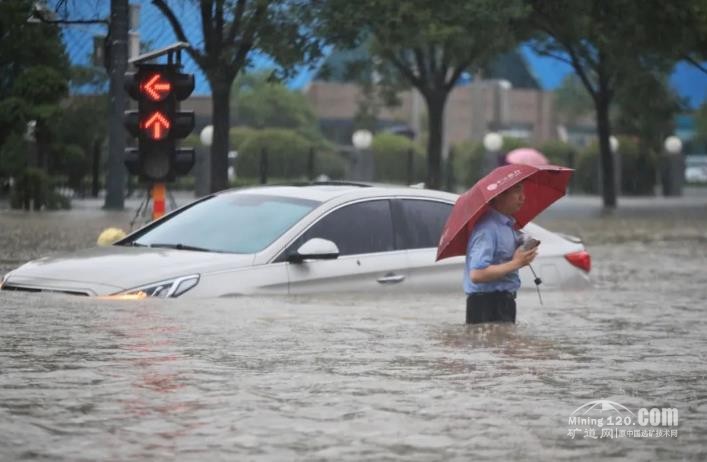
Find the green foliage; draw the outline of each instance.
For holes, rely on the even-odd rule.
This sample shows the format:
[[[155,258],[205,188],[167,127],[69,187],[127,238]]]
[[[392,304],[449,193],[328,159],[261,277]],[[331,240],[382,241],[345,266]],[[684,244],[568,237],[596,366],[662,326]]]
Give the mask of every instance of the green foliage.
[[[598,145],[594,144],[579,152],[575,152],[575,148],[568,144],[558,141],[549,141],[538,147],[523,139],[504,138],[503,152],[507,153],[516,148],[523,147],[535,148],[545,155],[552,164],[571,167],[570,158],[574,166],[575,172],[572,179],[572,189],[588,194],[597,194],[599,183],[599,164]],[[620,152],[622,164],[622,193],[630,195],[652,195],[656,176],[657,157],[654,151],[640,149],[638,143],[632,138],[620,137]],[[454,147],[455,154],[454,169],[459,185],[468,189],[481,178],[485,149],[481,143],[465,142]]]
[[[56,102],[66,94],[66,84],[68,80],[68,61],[64,51],[57,26],[29,24],[26,23],[35,2],[31,0],[0,1],[0,79],[0,146],[4,143],[12,133],[19,134],[24,132],[26,120],[47,118],[57,112]]]
[[[576,124],[580,118],[593,115],[594,110],[594,103],[590,94],[576,74],[570,74],[564,78],[561,85],[554,93],[554,106],[558,114],[569,124]]]
[[[13,134],[17,135],[22,133],[26,126],[28,111],[27,103],[23,99],[16,97],[9,97],[0,101],[0,149],[2,149],[2,144]]]
[[[251,64],[254,54],[270,57],[276,66],[275,72],[280,79],[292,75],[299,64],[312,62],[321,56],[320,42],[311,32],[309,21],[313,20],[310,2],[283,0],[268,0],[229,2],[199,1],[202,29],[200,38],[189,38],[173,7],[167,0],[153,0],[152,4],[161,11],[170,24],[178,40],[194,44],[201,43],[203,47],[191,46],[187,51],[208,79],[212,90],[214,135],[214,143],[211,149],[211,191],[217,191],[227,186],[228,134],[230,114],[229,94],[234,80],[240,72]]]
[[[74,144],[58,145],[54,147],[54,152],[55,158],[51,169],[52,173],[65,175],[67,179],[67,185],[75,191],[81,191],[83,178],[89,173],[91,165],[89,158],[90,152],[86,152],[82,147]]]
[[[576,190],[586,194],[597,194],[599,191],[599,177],[600,173],[599,164],[599,152],[597,144],[593,144],[580,152],[577,157],[575,172],[572,180]]]
[[[10,1],[0,1],[0,57],[0,100],[9,96],[13,91],[17,78],[28,69],[34,66],[46,66],[57,71],[63,78],[68,78],[68,60],[61,41],[59,26],[47,24],[28,24],[27,19],[35,4],[35,0],[12,0]]]
[[[506,153],[519,148],[532,148],[534,147],[530,141],[526,139],[520,138],[509,137],[503,136],[503,143],[502,152]]]
[[[444,106],[449,95],[463,71],[480,69],[492,56],[515,46],[522,31],[514,23],[525,15],[527,10],[522,1],[469,0],[444,6],[433,0],[328,0],[313,3],[318,15],[317,32],[335,45],[345,48],[352,48],[371,38],[370,53],[380,85],[394,87],[402,82],[419,90],[427,106],[429,129],[427,152],[429,169],[426,184],[432,188],[441,187],[441,161]],[[375,105],[360,112],[360,122],[365,123],[375,111]]]
[[[413,170],[412,183],[424,181],[426,174],[426,159],[421,148],[408,138],[406,137],[389,133],[379,133],[374,136],[371,148],[375,159],[375,171],[376,181],[382,182],[405,183],[408,181],[408,165],[410,153],[412,151],[412,166]]]
[[[268,81],[269,72],[261,72],[259,73],[239,76],[234,83],[234,87],[231,110],[234,115],[233,119],[237,124],[260,129],[265,128],[284,128],[296,130],[301,133],[310,135],[317,133],[317,119],[311,106],[306,98],[302,93],[291,90],[279,82]]]
[[[13,134],[6,138],[6,142],[0,145],[0,177],[14,177],[19,175],[26,168],[28,152],[29,148],[27,142],[23,139],[22,135],[17,134]]]
[[[67,209],[71,208],[70,201],[53,190],[52,181],[48,175],[42,170],[30,168],[24,171],[17,179],[11,195],[10,202],[12,208],[29,210],[31,207],[35,210],[48,209],[48,210]]]
[[[483,176],[483,167],[484,163],[485,149],[482,143],[471,141],[465,141],[453,147],[454,151],[454,157],[453,162],[454,174],[458,185],[463,188],[469,188]],[[504,156],[508,152],[514,149],[524,147],[532,147],[527,140],[516,138],[504,137],[502,153],[498,157]]]
[[[576,149],[571,145],[558,140],[551,140],[542,144],[538,150],[546,157],[551,164],[573,168],[576,154]]]
[[[528,0],[532,10],[528,23],[537,31],[533,44],[536,51],[570,64],[593,100],[597,122],[597,131],[603,151],[601,159],[610,159],[609,138],[613,131],[609,118],[611,109],[617,98],[623,102],[624,123],[635,125],[634,117],[641,127],[633,127],[633,132],[640,132],[645,144],[656,144],[651,139],[667,127],[669,118],[665,115],[673,110],[669,98],[655,98],[660,95],[660,86],[647,86],[646,82],[667,74],[678,60],[700,56],[704,58],[707,33],[704,20],[707,16],[704,0],[686,0],[678,4],[656,0],[635,1],[629,0],[596,1],[574,0]],[[604,206],[614,207],[617,200],[608,190],[604,192]],[[659,99],[659,110],[651,114],[651,104]],[[602,164],[602,174],[609,176],[609,166]],[[642,92],[647,88],[652,92],[648,95]]]
[[[453,147],[455,153],[453,161],[454,172],[458,185],[465,189],[470,187],[482,177],[482,172],[485,149],[481,143],[470,141],[466,141]]]
[[[453,162],[454,173],[459,185],[464,188],[470,187],[482,177],[483,162],[485,151],[483,144],[471,141],[465,141],[453,147],[455,155]],[[553,165],[568,166],[568,160],[571,156],[575,159],[574,149],[571,145],[558,141],[549,141],[538,147],[526,139],[504,137],[503,142],[502,156],[515,149],[524,147],[536,149],[546,156]]]
[[[339,178],[343,177],[345,166],[344,160],[337,154],[330,151],[317,148],[308,140],[299,134],[291,130],[281,129],[266,129],[262,130],[255,130],[244,139],[239,145],[236,172],[239,177],[256,178],[260,176],[261,155],[263,151],[267,152],[268,166],[268,178],[304,179],[308,176],[309,151],[315,147],[315,175],[325,174],[332,178]]]
[[[240,150],[244,142],[256,134],[257,134],[258,130],[248,127],[232,127],[229,131],[229,141],[230,145],[233,149]]]
[[[669,86],[667,74],[660,74],[648,72],[641,72],[637,70],[630,80],[624,83],[618,88],[616,98],[618,109],[618,113],[614,121],[616,132],[639,137],[645,145],[656,151],[660,151],[665,138],[674,132],[674,118],[685,108],[679,96]]]
[[[66,76],[61,74],[59,71],[48,66],[44,66],[36,65],[28,68],[18,75],[12,90],[12,94],[32,104],[37,105],[56,103],[66,96],[68,89],[68,82]]]
[[[657,152],[640,145],[635,139],[627,137],[619,137],[620,146],[619,151],[621,158],[621,190],[624,195],[653,195],[656,182],[658,163],[658,157]]]
[[[639,71],[648,70],[668,69],[674,61],[660,51],[664,42],[676,39],[684,30],[675,20],[682,15],[664,2],[649,0],[645,2],[636,2],[632,0],[619,0],[592,2],[581,0],[530,0],[534,12],[530,18],[532,25],[536,26],[539,33],[535,38],[534,46],[538,52],[570,62],[588,93],[595,97],[602,93],[601,97],[606,97],[606,91],[626,82]],[[668,36],[662,36],[654,33],[659,22],[672,23],[673,30],[664,29]]]

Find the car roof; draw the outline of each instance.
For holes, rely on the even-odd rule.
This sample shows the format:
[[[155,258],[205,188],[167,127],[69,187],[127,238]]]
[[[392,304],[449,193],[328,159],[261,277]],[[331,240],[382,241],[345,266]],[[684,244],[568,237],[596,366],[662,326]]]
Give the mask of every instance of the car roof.
[[[358,198],[402,196],[455,201],[458,195],[442,191],[421,188],[387,184],[340,182],[326,182],[324,183],[307,183],[287,185],[268,185],[226,190],[217,194],[221,195],[242,194],[269,194],[278,196],[298,198],[313,200],[324,203],[339,198],[343,199],[348,198],[354,199]]]

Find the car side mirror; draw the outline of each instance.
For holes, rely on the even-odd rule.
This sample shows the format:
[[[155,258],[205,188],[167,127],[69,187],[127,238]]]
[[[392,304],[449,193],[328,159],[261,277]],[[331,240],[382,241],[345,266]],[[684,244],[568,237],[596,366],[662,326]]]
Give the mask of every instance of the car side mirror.
[[[300,263],[306,260],[319,260],[336,259],[339,255],[339,250],[335,243],[329,240],[318,238],[312,238],[299,247],[295,253],[288,255],[287,260],[291,263]]]

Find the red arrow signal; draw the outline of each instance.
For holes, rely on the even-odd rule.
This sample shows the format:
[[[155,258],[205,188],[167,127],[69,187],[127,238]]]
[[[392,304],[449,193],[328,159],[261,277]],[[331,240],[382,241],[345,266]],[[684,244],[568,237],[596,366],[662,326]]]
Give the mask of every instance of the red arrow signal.
[[[142,124],[142,128],[148,130],[148,136],[154,140],[160,140],[166,137],[171,126],[170,120],[157,110]]]
[[[153,101],[161,101],[168,95],[172,88],[171,82],[167,80],[162,80],[162,74],[156,73],[143,81],[139,88]]]

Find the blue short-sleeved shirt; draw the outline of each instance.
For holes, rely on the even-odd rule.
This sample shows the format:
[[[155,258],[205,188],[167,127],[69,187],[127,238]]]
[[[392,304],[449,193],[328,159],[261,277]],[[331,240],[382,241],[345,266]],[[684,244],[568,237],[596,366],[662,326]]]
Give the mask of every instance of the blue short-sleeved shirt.
[[[513,227],[515,220],[499,212],[493,208],[489,208],[488,212],[480,218],[474,227],[467,245],[466,260],[463,285],[466,294],[482,292],[505,291],[516,292],[520,286],[520,279],[517,270],[509,273],[502,278],[488,283],[472,283],[470,276],[471,271],[477,269],[483,269],[491,265],[499,264],[511,261],[521,236]]]

